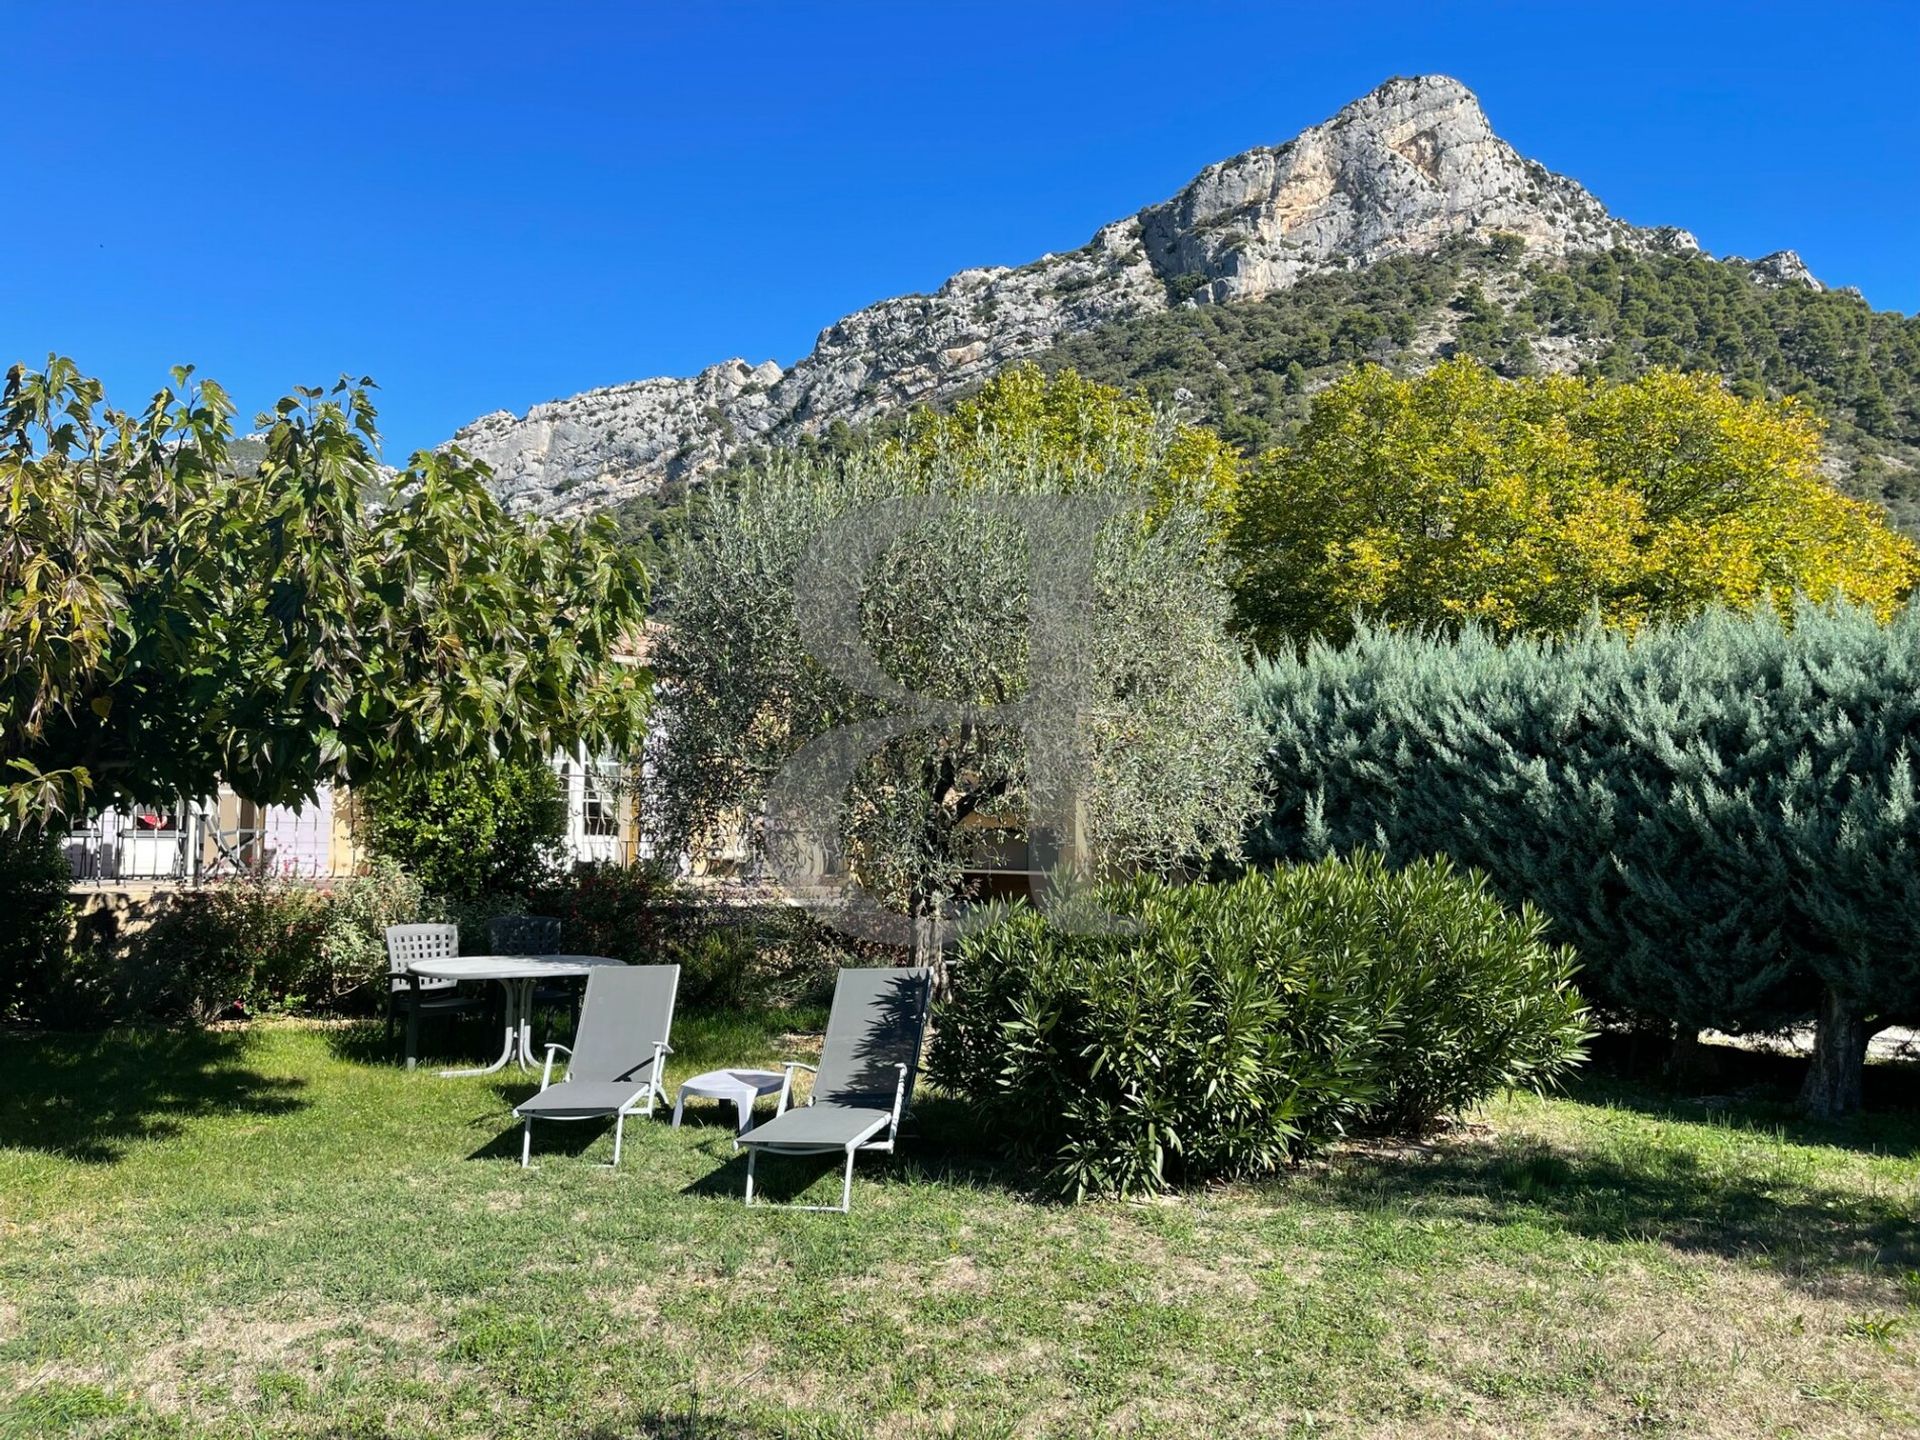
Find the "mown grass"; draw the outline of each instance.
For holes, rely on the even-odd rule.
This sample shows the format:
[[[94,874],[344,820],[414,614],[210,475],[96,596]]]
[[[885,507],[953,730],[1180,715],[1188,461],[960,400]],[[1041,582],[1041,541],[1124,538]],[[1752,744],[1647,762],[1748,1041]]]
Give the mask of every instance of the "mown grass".
[[[537,1137],[539,1169],[521,1172],[507,1107],[531,1087],[518,1077],[450,1081],[386,1064],[367,1029],[278,1025],[212,1033],[0,1038],[0,1435],[649,1437],[1513,1435],[1875,1436],[1920,1433],[1920,1117],[1884,1115],[1842,1131],[1794,1126],[1764,1068],[1742,1077],[1743,1093],[1700,1103],[1594,1077],[1567,1099],[1510,1098],[1430,1146],[1353,1146],[1272,1184],[1223,1188],[1153,1205],[1038,1202],[957,1105],[929,1095],[902,1158],[861,1162],[852,1218],[742,1208],[730,1127],[716,1107],[676,1134],[661,1121],[630,1124],[622,1170],[606,1170],[610,1136],[598,1127],[549,1127]],[[680,1020],[677,1072],[793,1054],[820,1015]],[[767,1176],[782,1197],[832,1198],[828,1166],[790,1162]]]

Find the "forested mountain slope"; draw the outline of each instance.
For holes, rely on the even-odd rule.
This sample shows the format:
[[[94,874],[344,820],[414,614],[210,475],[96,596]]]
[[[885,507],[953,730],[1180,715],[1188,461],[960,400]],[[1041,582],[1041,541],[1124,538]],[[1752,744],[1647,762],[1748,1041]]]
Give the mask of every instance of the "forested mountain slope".
[[[1622,379],[1656,365],[1716,371],[1741,393],[1798,395],[1830,423],[1831,477],[1846,492],[1884,501],[1905,529],[1920,528],[1920,318],[1873,310],[1856,293],[1820,288],[1786,255],[1755,263],[1692,254],[1638,255],[1622,251],[1533,259],[1518,238],[1497,237],[1489,243],[1455,242],[1429,254],[1393,258],[1365,269],[1311,277],[1288,290],[1238,305],[1183,308],[1104,327],[1064,340],[1038,362],[1151,395],[1210,424],[1250,453],[1267,447],[1306,412],[1306,395],[1349,365],[1366,361],[1413,369],[1458,352],[1476,356],[1509,375],[1568,369]]]

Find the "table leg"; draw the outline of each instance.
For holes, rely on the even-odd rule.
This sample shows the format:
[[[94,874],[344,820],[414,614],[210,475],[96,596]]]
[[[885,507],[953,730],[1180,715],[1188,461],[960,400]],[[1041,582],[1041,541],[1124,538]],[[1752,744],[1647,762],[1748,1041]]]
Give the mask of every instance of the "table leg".
[[[518,1033],[518,1060],[523,1072],[538,1068],[532,1040],[533,996],[536,982],[530,978],[520,984],[520,1023]]]
[[[738,1097],[735,1102],[738,1114],[737,1134],[744,1134],[751,1125],[753,1107],[758,1095],[750,1094]]]
[[[493,1063],[482,1067],[466,1069],[444,1070],[437,1073],[444,1078],[464,1077],[495,1073],[503,1069],[514,1054],[520,1034],[518,997],[514,981],[502,981],[504,990],[505,1032],[502,1053]]]

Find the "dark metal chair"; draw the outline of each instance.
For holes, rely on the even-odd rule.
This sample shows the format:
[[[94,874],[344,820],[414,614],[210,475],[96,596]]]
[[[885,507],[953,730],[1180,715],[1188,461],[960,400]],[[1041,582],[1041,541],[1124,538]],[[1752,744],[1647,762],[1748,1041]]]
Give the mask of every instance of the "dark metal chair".
[[[497,955],[551,955],[561,952],[561,921],[557,917],[517,914],[494,916],[489,923],[489,953]],[[569,1015],[568,1034],[574,1034],[578,1028],[584,980],[575,978],[541,981],[532,992],[532,1006],[535,1011],[545,1008],[549,1014],[546,1038],[552,1040],[552,1013],[563,1008]]]
[[[411,1070],[416,1064],[420,1024],[423,1018],[448,1018],[479,1011],[489,1003],[485,998],[459,993],[457,980],[423,978],[412,973],[410,966],[417,960],[452,958],[459,954],[458,927],[450,924],[413,924],[386,927],[386,938],[389,960],[389,980],[386,1018],[388,1047],[393,1044],[397,1018],[405,1013],[405,1064]]]

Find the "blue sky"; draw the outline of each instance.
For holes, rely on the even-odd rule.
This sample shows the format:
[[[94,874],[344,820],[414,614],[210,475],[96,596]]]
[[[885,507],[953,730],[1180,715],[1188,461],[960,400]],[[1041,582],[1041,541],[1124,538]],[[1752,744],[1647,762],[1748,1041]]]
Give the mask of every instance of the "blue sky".
[[[365,373],[381,382],[389,456],[438,441],[474,415],[739,356],[792,362],[837,317],[881,297],[935,287],[954,270],[1076,247],[1103,223],[1168,195],[1210,161],[1285,139],[1393,74],[1448,72],[1477,90],[1497,130],[1524,152],[1578,179],[1627,220],[1689,227],[1715,253],[1797,248],[1827,282],[1858,285],[1878,307],[1920,311],[1920,5],[1454,5],[818,4],[249,4],[176,6],[0,0],[7,43],[8,215],[0,230],[0,363],[71,353],[125,406],[144,398],[180,360],[224,381],[250,412],[294,384]]]

